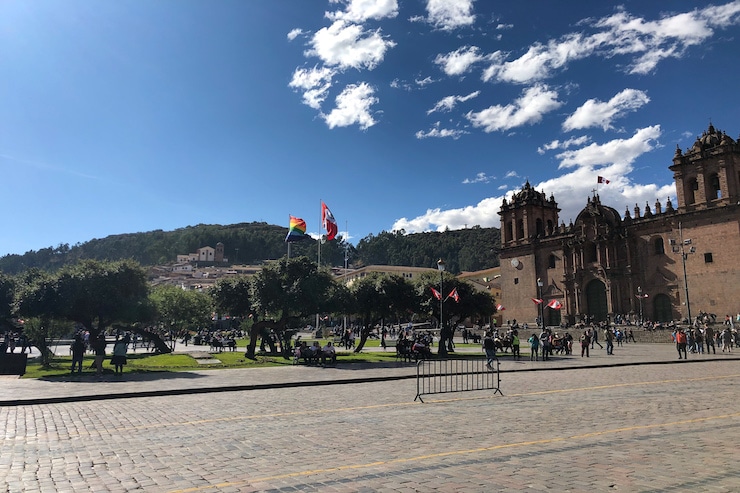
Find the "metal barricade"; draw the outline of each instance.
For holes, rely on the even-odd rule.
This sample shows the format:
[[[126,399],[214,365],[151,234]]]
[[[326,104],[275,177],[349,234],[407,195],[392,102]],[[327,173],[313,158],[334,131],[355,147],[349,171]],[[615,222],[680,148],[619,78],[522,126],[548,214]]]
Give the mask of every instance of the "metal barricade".
[[[420,360],[417,364],[417,394],[414,401],[419,400],[423,403],[422,395],[482,390],[495,390],[495,393],[503,394],[500,388],[500,364],[497,357],[494,363],[489,369],[486,359],[479,358],[471,359],[436,359]]]

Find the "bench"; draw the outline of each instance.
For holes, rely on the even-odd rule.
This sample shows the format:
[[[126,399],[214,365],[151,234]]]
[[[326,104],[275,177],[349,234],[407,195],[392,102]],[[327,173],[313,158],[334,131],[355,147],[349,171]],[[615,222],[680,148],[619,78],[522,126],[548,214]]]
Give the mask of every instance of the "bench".
[[[295,365],[299,364],[314,365],[335,365],[337,361],[338,355],[336,351],[332,356],[326,355],[322,352],[315,353],[309,350],[304,353],[303,351],[298,351],[298,347],[294,350],[293,363]]]
[[[388,348],[396,349],[397,347],[398,340],[396,339],[385,339],[384,346],[383,346],[383,342],[381,340],[381,347]]]

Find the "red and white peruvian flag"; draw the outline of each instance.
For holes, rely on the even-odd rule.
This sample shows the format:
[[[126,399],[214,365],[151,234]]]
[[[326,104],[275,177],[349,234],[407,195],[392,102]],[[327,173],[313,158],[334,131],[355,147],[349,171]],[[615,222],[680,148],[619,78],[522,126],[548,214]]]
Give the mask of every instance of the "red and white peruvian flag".
[[[455,288],[449,293],[448,298],[453,298],[455,302],[459,302],[460,297],[458,293],[456,288]]]
[[[534,303],[538,305],[543,303],[543,301],[542,299],[532,298],[531,299]]]
[[[442,298],[442,294],[433,287],[430,287],[431,291],[432,291],[433,295],[437,300],[441,300]]]
[[[502,311],[506,309],[505,308],[503,305],[499,304],[496,306],[496,310],[498,311]]]
[[[553,299],[546,305],[550,308],[558,310],[562,308],[562,304],[557,300]]]
[[[598,176],[597,181],[597,183],[600,183],[609,184],[610,182],[611,181],[601,176]]]

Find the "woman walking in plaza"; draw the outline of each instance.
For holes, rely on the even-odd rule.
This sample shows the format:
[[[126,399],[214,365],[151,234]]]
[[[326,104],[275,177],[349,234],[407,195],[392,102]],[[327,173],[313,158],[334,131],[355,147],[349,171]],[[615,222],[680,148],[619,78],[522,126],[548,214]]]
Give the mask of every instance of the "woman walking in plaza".
[[[127,334],[124,338],[120,339],[117,337],[115,342],[113,351],[113,355],[111,359],[111,364],[113,364],[117,375],[122,375],[123,371],[123,367],[127,362],[127,349],[129,342],[129,338]]]

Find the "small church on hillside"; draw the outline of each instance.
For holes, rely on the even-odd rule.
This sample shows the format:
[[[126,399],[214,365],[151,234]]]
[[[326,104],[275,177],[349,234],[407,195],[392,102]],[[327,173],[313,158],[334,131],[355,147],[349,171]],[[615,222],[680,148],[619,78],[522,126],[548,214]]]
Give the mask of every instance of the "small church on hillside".
[[[663,322],[693,318],[701,312],[717,315],[718,319],[740,312],[740,152],[740,144],[711,125],[688,150],[677,148],[671,166],[677,192],[677,204],[656,202],[642,207],[638,204],[621,215],[614,208],[602,203],[597,193],[589,198],[573,223],[566,225],[559,220],[559,210],[555,197],[536,190],[528,183],[501,207],[501,266],[502,304],[506,309],[504,319],[532,322],[541,316],[547,326],[585,321],[614,321],[617,315],[638,319]]]

